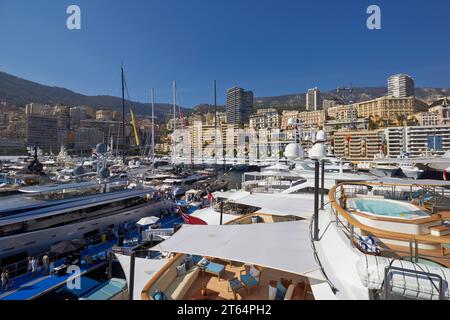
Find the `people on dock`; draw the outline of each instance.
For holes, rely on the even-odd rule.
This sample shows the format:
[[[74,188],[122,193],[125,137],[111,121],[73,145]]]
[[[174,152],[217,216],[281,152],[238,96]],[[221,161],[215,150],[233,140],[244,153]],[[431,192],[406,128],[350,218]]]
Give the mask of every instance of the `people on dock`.
[[[49,272],[49,268],[50,260],[48,254],[45,254],[42,259],[42,264],[44,273],[48,274],[47,273]]]
[[[30,255],[28,258],[28,263],[27,272],[31,272],[33,267],[32,264],[32,258]]]
[[[39,265],[38,261],[36,257],[32,257],[31,264],[31,269],[32,269],[31,271],[33,276],[35,276],[37,274]]]
[[[2,271],[1,278],[2,290],[5,291],[9,289],[9,281],[10,283],[9,271],[5,269],[5,270]]]
[[[54,267],[54,262],[52,259],[49,264],[49,274],[52,275],[54,274],[55,266]]]

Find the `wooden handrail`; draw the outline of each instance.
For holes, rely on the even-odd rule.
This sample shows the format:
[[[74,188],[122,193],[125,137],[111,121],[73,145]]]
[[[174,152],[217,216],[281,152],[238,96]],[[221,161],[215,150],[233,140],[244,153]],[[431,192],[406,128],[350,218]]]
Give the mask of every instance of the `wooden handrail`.
[[[415,235],[396,232],[388,231],[376,228],[371,227],[363,224],[356,219],[338,204],[336,200],[336,192],[337,188],[346,185],[379,185],[386,186],[386,184],[365,182],[363,183],[356,182],[352,183],[342,183],[332,187],[329,192],[329,197],[330,203],[334,209],[340,215],[346,219],[348,223],[355,227],[360,229],[373,235],[378,237],[385,238],[393,240],[405,240],[413,242],[418,241],[437,244],[450,244],[450,238],[438,237],[427,235]]]

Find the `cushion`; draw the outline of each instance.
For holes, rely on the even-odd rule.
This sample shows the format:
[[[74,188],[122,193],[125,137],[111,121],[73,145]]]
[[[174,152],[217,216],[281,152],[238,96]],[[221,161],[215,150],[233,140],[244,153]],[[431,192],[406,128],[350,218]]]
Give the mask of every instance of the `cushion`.
[[[205,258],[201,259],[198,263],[198,266],[202,267],[207,265],[209,261]]]
[[[222,272],[225,268],[225,266],[221,264],[210,262],[206,265],[205,271],[214,273],[218,274]]]
[[[288,287],[292,284],[292,280],[289,280],[282,278],[281,277],[280,281],[282,285],[286,288],[290,288]]]
[[[278,282],[276,295],[275,299],[278,300],[284,300],[284,298],[286,294],[287,288],[285,288],[281,282]]]
[[[175,268],[177,268],[177,277],[178,277],[182,276],[186,274],[186,265],[187,264],[183,263]]]
[[[162,292],[160,291],[156,291],[153,295],[153,299],[158,301],[163,300],[167,300],[167,299],[166,295]]]
[[[253,266],[250,266],[249,270],[249,274],[256,279],[259,280],[260,273],[261,272],[257,269],[252,265]]]
[[[200,270],[199,268],[192,268],[191,270],[187,271],[185,275],[181,277],[177,277],[172,283],[165,291],[169,299],[178,300],[182,300],[185,295],[197,278]]]
[[[186,271],[191,269],[194,266],[194,262],[191,256],[187,256],[185,257]]]
[[[243,274],[245,275],[241,275],[241,281],[247,286],[254,286],[258,285],[257,279],[256,281],[255,278],[248,274]]]
[[[293,284],[290,284],[287,290],[285,295],[284,300],[292,300],[292,298],[295,292],[295,290],[297,286]]]

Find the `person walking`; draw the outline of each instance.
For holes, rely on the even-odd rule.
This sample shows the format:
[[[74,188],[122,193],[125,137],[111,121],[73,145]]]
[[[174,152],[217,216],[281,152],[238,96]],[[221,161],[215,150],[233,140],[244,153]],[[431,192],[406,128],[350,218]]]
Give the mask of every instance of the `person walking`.
[[[49,258],[48,254],[45,254],[42,259],[43,270],[45,274],[48,274],[49,270],[50,259]]]
[[[51,260],[49,264],[49,274],[52,275],[54,274],[54,270],[55,268],[53,260]]]
[[[32,274],[34,277],[37,273],[38,269],[38,261],[36,257],[33,257],[31,261],[32,269]]]
[[[28,263],[27,272],[31,272],[32,270],[32,258],[30,255],[28,258]]]
[[[2,290],[4,291],[8,290],[9,286],[9,272],[7,270],[3,270],[2,275],[1,273],[1,278]]]

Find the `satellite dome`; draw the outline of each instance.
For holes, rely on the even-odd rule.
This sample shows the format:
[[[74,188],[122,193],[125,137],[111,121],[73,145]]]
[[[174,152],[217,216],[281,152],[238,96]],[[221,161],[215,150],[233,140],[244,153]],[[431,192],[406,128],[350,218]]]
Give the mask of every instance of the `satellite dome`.
[[[291,143],[286,146],[284,154],[287,159],[292,160],[299,158],[301,158],[304,156],[304,152],[302,147],[300,144],[296,143]]]
[[[327,150],[324,144],[322,143],[316,143],[309,151],[309,158],[315,160],[321,160],[327,156]]]
[[[102,154],[106,153],[107,152],[107,148],[105,144],[101,143],[100,143],[96,145],[96,152]]]
[[[326,141],[326,133],[322,130],[321,130],[317,132],[316,137],[316,141],[320,141],[322,142]]]

